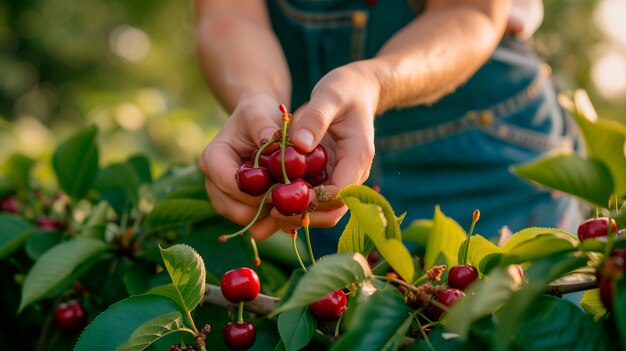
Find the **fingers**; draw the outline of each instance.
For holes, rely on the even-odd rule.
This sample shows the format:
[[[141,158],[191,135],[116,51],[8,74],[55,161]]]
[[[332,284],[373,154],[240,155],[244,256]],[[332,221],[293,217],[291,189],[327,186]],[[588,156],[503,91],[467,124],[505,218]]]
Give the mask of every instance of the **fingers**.
[[[278,103],[269,97],[260,101],[256,100],[249,102],[242,102],[234,112],[232,117],[241,116],[242,123],[238,123],[237,127],[241,131],[245,131],[245,136],[252,139],[255,145],[259,145],[262,138],[270,138],[275,131],[280,128],[281,114]]]
[[[274,218],[270,216],[266,216],[255,223],[249,230],[250,234],[257,240],[261,241],[266,239],[275,233],[280,229],[278,221]]]
[[[341,112],[340,107],[339,98],[326,89],[318,93],[314,92],[311,97],[311,101],[300,109],[294,117],[293,123],[291,127],[291,140],[299,150],[310,152],[318,145],[326,133],[330,125],[336,116]]]

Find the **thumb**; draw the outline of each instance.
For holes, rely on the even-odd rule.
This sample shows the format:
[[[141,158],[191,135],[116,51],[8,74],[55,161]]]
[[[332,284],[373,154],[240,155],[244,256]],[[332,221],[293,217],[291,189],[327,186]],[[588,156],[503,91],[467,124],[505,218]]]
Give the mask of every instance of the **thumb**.
[[[340,111],[336,104],[328,103],[324,96],[313,96],[310,102],[297,111],[291,129],[291,140],[299,150],[310,152],[318,145],[326,133],[330,125],[336,116]]]

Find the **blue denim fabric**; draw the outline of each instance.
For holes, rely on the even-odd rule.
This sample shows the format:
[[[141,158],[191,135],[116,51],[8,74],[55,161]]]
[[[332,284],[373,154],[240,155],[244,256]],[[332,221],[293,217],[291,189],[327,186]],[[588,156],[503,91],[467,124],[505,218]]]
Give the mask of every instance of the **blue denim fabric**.
[[[530,160],[544,153],[559,149],[571,149],[573,142],[569,132],[567,117],[557,104],[554,88],[542,63],[528,45],[511,37],[505,37],[486,63],[464,84],[435,104],[389,111],[375,120],[376,140],[376,154],[370,178],[367,183],[378,185],[397,213],[408,212],[404,224],[408,225],[414,219],[432,217],[435,205],[440,205],[443,212],[454,218],[465,228],[469,227],[474,209],[480,209],[482,215],[475,231],[495,241],[501,227],[506,225],[514,232],[527,226],[556,226],[573,232],[581,219],[576,203],[571,198],[535,188],[510,173],[509,166]],[[294,87],[292,106],[296,107],[305,102],[317,81],[332,69],[355,60],[372,57],[391,36],[419,14],[423,7],[422,1],[406,0],[384,0],[371,7],[361,0],[267,0],[274,27],[289,63]],[[345,218],[338,227],[330,230],[317,230],[313,235],[315,254],[334,252]]]

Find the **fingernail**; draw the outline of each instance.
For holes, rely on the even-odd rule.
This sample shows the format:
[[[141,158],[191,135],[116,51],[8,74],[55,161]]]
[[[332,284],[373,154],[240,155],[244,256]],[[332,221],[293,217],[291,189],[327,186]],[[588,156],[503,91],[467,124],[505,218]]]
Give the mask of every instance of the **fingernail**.
[[[306,129],[300,129],[300,130],[296,132],[295,139],[296,139],[304,146],[308,148],[314,147],[313,146],[314,136],[312,132],[310,130]]]
[[[275,128],[266,128],[261,131],[259,136],[260,140],[263,139],[269,139],[273,134],[275,130]]]

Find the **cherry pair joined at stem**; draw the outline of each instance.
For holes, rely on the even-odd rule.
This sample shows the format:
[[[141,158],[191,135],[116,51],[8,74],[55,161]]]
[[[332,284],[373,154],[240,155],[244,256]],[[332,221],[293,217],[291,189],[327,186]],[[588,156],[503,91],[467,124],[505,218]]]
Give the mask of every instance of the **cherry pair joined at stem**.
[[[246,350],[252,346],[256,338],[256,330],[253,324],[243,320],[243,303],[254,300],[258,295],[260,291],[260,283],[259,278],[255,271],[249,268],[243,267],[226,272],[222,277],[220,283],[220,287],[223,295],[228,301],[239,304],[237,321],[229,322],[223,330],[223,338],[226,345],[230,348],[236,350]]]

